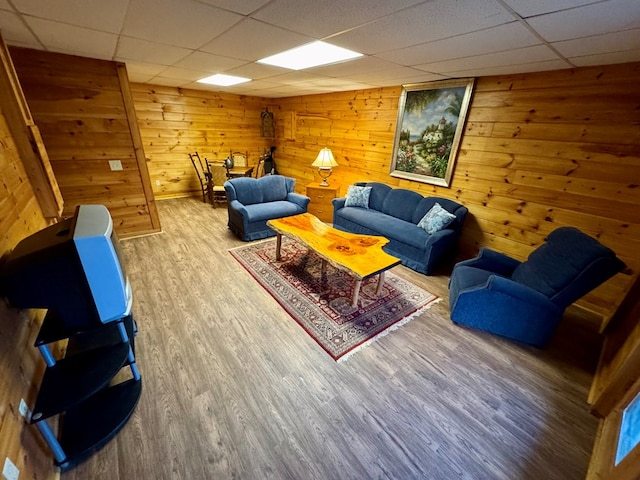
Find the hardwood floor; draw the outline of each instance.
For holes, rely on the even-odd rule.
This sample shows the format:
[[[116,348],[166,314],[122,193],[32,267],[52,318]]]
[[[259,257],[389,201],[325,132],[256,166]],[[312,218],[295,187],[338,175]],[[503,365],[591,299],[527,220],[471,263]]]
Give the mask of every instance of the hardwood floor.
[[[85,463],[62,475],[62,480],[201,479],[479,479],[584,479],[598,421],[588,413],[586,399],[599,348],[598,337],[580,328],[569,315],[547,351],[521,346],[491,335],[458,327],[448,319],[447,275],[427,277],[400,266],[393,271],[444,298],[424,314],[337,365],[226,251],[242,244],[226,229],[226,211],[190,198],[158,202],[164,233],[121,242],[134,294],[134,313],[140,328],[135,348],[143,382],[143,393],[134,416],[114,440]]]

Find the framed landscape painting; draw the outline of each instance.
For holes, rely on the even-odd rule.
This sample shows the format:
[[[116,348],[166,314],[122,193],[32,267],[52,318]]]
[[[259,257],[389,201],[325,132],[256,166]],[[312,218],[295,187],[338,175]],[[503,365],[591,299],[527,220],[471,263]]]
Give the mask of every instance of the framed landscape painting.
[[[442,186],[449,187],[454,168],[475,79],[468,78],[416,84],[404,85],[399,102],[398,115],[390,173],[391,176]]]

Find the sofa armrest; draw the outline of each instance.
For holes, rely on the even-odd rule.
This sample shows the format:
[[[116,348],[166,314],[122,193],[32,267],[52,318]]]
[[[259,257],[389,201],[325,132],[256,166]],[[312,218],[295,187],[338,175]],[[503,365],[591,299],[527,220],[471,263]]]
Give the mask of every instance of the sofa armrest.
[[[460,262],[455,266],[462,265],[478,268],[492,272],[505,277],[510,277],[515,268],[520,265],[521,262],[505,255],[487,248],[481,248],[479,254],[474,258]]]
[[[340,198],[336,198],[332,199],[332,200],[334,211],[335,211],[345,207],[346,197],[342,197]]]
[[[287,200],[300,206],[305,211],[307,211],[308,204],[310,203],[310,197],[300,194],[293,192],[289,192],[287,195]]]
[[[243,217],[247,217],[248,213],[245,206],[237,200],[232,200],[228,202],[228,203],[230,210],[236,212],[242,216]]]

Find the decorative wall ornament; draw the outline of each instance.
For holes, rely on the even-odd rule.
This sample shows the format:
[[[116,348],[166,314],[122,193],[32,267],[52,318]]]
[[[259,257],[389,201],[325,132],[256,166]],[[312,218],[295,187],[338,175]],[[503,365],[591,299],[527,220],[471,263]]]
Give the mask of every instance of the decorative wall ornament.
[[[261,113],[261,136],[271,138],[275,137],[275,132],[274,117],[273,113],[268,111],[268,108],[264,108],[266,109]]]
[[[449,187],[470,102],[474,83],[474,78],[468,78],[416,84],[404,85],[399,101],[398,116],[390,172],[391,176],[440,186]]]

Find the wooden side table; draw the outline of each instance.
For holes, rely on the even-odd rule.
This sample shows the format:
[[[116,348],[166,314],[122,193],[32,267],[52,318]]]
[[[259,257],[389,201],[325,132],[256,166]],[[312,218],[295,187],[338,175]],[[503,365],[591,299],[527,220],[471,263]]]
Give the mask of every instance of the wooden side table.
[[[308,212],[314,215],[325,223],[332,223],[333,219],[333,210],[332,199],[339,197],[339,186],[330,185],[326,187],[320,186],[318,183],[307,184],[306,190],[306,194],[311,200],[308,207]]]

